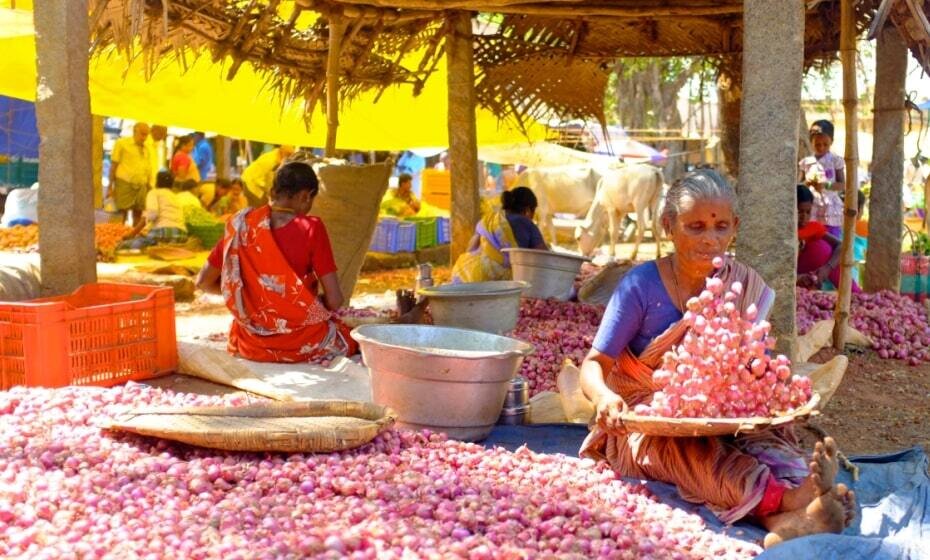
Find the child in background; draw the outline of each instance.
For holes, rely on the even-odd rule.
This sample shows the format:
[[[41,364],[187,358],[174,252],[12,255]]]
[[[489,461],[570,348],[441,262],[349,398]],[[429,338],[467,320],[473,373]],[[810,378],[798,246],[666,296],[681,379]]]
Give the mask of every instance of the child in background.
[[[214,212],[218,215],[225,215],[234,214],[248,207],[248,201],[245,196],[244,191],[244,185],[241,179],[232,179],[227,190],[227,191],[218,201],[214,206]]]
[[[212,213],[217,214],[220,201],[229,192],[231,181],[225,178],[217,178],[214,183],[214,190],[212,198],[209,203],[205,203],[205,208]],[[203,197],[200,201],[204,202]]]
[[[834,132],[834,125],[829,120],[819,120],[814,122],[810,129],[809,134],[814,153],[800,161],[801,181],[814,190],[813,218],[824,225],[829,233],[836,238],[841,238],[844,210],[843,203],[838,193],[845,192],[845,162],[842,158],[830,151],[833,142]]]
[[[822,289],[824,283],[828,280],[835,286],[839,285],[839,266],[841,241],[830,233],[823,224],[811,219],[814,203],[814,196],[811,190],[804,185],[798,183],[797,187],[798,232],[799,248],[797,270],[798,276],[797,285],[813,289]],[[852,292],[857,294],[861,291],[855,279],[852,283]]]

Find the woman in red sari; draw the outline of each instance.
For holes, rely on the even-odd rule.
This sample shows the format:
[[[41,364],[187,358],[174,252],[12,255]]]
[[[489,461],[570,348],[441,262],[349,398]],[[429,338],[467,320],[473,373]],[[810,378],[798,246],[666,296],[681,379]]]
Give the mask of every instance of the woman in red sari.
[[[743,284],[741,310],[755,304],[762,320],[771,308],[774,294],[755,271],[727,257],[723,268],[716,272],[711,261],[724,255],[740,223],[734,212],[735,193],[718,173],[702,169],[686,176],[669,190],[661,222],[676,251],[668,257],[636,267],[626,275],[612,297],[592,349],[582,366],[582,389],[597,408],[596,423],[582,447],[581,455],[607,462],[619,475],[676,484],[683,499],[707,505],[723,522],[730,523],[749,516],[770,531],[765,542],[767,547],[791,538],[819,532],[840,532],[851,520],[855,506],[853,493],[835,481],[838,449],[831,437],[818,444],[810,458],[806,458],[790,428],[739,437],[656,437],[625,431],[620,415],[624,411],[648,400],[656,389],[651,373],[661,366],[663,355],[682,340],[688,328],[682,319],[686,301],[702,292],[708,275],[717,274],[727,287],[737,280]]]
[[[269,362],[305,362],[321,358],[352,355],[359,349],[348,330],[333,314],[344,302],[337,275],[330,242],[324,225],[319,218],[308,215],[319,189],[319,182],[311,166],[303,162],[290,162],[280,167],[276,174],[270,204],[237,213],[228,221],[224,238],[212,252],[198,279],[198,286],[205,291],[222,294],[233,317],[228,348],[230,352],[254,361]]]

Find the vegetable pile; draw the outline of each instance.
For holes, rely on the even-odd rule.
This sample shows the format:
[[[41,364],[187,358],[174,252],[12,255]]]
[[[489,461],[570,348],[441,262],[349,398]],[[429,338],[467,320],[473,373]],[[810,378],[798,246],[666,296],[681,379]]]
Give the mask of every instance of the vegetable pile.
[[[550,300],[540,300],[524,299],[521,303],[519,320],[516,329],[510,334],[515,338],[531,343],[535,348],[535,353],[524,360],[520,373],[528,382],[531,395],[546,391],[556,391],[556,379],[565,358],[570,358],[578,366],[590,349],[605,309],[600,306]]]
[[[925,307],[909,298],[890,291],[852,294],[850,310],[850,325],[869,337],[873,346],[881,358],[905,359],[912,367],[930,361],[930,325]],[[799,332],[806,333],[816,321],[832,318],[836,300],[836,294],[798,289],[797,294],[797,321]]]
[[[757,310],[754,304],[749,305],[742,315],[736,303],[743,288],[741,283],[735,282],[725,291],[722,279],[710,277],[700,297],[689,299],[684,319],[689,328],[682,342],[664,355],[662,367],[654,372],[652,378],[659,390],[653,394],[651,402],[637,405],[634,410],[637,414],[667,417],[741,418],[754,416],[769,417],[781,415],[807,403],[811,396],[811,379],[791,374],[789,359],[782,355],[772,358],[765,353],[774,347],[775,339],[769,336],[770,326],[766,321],[756,322]]]
[[[428,432],[389,432],[356,451],[318,455],[227,454],[132,436],[106,434],[94,426],[99,420],[135,407],[166,405],[242,404],[242,398],[191,396],[132,384],[115,388],[14,389],[0,396],[0,556],[7,558],[51,559],[64,558],[343,558],[525,558],[549,555],[572,558],[749,558],[761,552],[757,546],[711,532],[698,516],[660,504],[641,486],[623,482],[604,466],[563,456],[537,455],[523,448],[515,453],[452,441]]]
[[[8,228],[0,228],[0,250],[19,249],[25,249],[38,245],[38,225],[29,225],[27,226],[15,226]]]
[[[100,258],[104,260],[112,260],[115,256],[115,251],[122,241],[127,236],[132,232],[132,228],[124,224],[116,223],[95,224],[95,244]]]
[[[223,222],[207,210],[200,206],[189,206],[185,208],[185,221],[188,226],[215,226]]]

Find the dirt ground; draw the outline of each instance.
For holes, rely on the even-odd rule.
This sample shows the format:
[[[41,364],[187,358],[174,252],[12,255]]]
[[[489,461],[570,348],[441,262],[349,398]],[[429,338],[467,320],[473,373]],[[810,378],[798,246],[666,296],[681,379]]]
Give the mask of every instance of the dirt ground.
[[[836,438],[841,448],[849,455],[885,453],[920,445],[930,453],[930,363],[912,368],[902,361],[881,359],[870,350],[860,354],[848,354],[850,361],[844,380],[822,414],[811,422]],[[833,357],[835,350],[825,348],[810,361],[822,363]]]

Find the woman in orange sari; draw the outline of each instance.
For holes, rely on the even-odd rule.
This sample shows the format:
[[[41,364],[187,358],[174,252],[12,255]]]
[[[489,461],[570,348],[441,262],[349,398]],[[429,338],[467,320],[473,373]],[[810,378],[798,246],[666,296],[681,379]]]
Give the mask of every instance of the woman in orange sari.
[[[319,189],[319,182],[311,166],[303,162],[290,162],[280,167],[275,176],[270,204],[236,213],[227,223],[225,236],[211,254],[198,279],[198,286],[205,291],[222,294],[233,317],[228,347],[229,351],[250,360],[264,362],[301,362],[355,354],[358,349],[347,328],[333,314],[344,302],[326,229],[319,217],[308,216]],[[318,294],[318,283],[322,288],[322,295]]]
[[[775,295],[755,271],[727,257],[722,269],[715,271],[712,260],[724,256],[740,222],[734,213],[735,195],[729,184],[715,171],[701,170],[687,175],[669,190],[661,220],[676,249],[671,256],[635,267],[626,275],[612,297],[592,349],[582,366],[582,389],[597,408],[596,423],[582,447],[581,455],[607,462],[619,475],[675,484],[684,499],[707,505],[725,524],[747,517],[756,520],[769,531],[764,544],[771,546],[788,539],[818,532],[840,532],[851,520],[855,506],[853,493],[841,484],[835,484],[838,451],[831,437],[818,444],[810,458],[806,458],[790,428],[739,437],[656,437],[625,431],[620,414],[640,403],[646,402],[657,389],[652,380],[652,372],[661,366],[663,355],[682,340],[688,328],[682,319],[686,301],[702,292],[709,275],[717,274],[727,286],[739,280],[744,287],[739,305],[744,309],[755,303],[761,320],[770,310]]]

